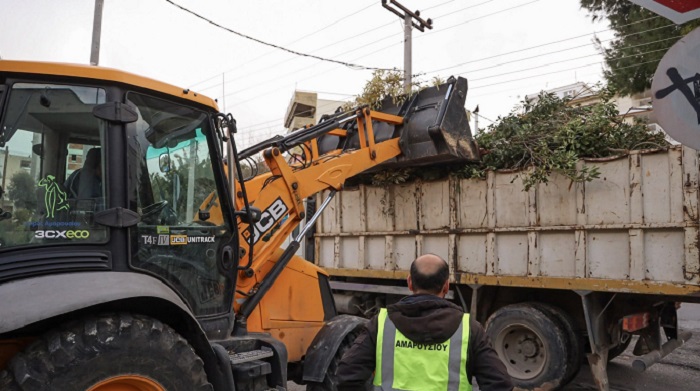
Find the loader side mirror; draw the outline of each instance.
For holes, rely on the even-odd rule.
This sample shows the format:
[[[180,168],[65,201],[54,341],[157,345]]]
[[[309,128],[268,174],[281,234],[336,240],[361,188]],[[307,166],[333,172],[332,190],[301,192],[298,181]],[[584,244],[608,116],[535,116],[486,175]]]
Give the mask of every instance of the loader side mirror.
[[[165,153],[162,153],[159,157],[159,168],[162,173],[166,173],[170,171],[170,159],[169,154]]]

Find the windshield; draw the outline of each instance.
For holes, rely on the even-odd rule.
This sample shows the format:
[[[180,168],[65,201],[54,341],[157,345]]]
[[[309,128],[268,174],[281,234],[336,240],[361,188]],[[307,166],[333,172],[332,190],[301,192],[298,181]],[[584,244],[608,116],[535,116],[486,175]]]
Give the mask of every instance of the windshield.
[[[0,126],[0,187],[5,191],[0,197],[0,250],[12,247],[63,244],[83,244],[107,241],[107,229],[95,224],[93,219],[95,212],[103,209],[106,201],[103,181],[103,158],[101,152],[106,124],[91,113],[94,106],[105,102],[105,89],[83,86],[33,83],[16,83],[11,86]]]
[[[231,240],[231,231],[223,222],[212,162],[209,140],[212,131],[208,115],[200,110],[141,94],[129,92],[126,99],[136,107],[139,115],[138,121],[128,126],[130,191],[130,203],[142,219],[132,231],[132,266],[156,274],[170,282],[186,299],[196,315],[209,315],[227,312],[230,306],[230,282],[221,271],[218,264],[220,248]]]

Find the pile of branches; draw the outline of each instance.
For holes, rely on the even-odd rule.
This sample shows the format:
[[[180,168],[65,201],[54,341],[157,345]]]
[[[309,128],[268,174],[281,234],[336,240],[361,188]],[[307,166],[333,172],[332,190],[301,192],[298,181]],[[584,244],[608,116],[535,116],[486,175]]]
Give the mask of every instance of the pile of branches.
[[[604,88],[598,94],[599,101],[587,106],[574,105],[571,98],[559,98],[553,94],[541,93],[534,103],[526,100],[521,103],[521,109],[499,119],[485,131],[477,133],[475,138],[485,153],[480,164],[465,167],[457,173],[463,177],[483,176],[485,170],[533,168],[522,173],[525,190],[539,183],[547,183],[551,172],[558,172],[574,182],[590,181],[598,177],[599,173],[596,167],[586,166],[577,168],[577,162],[583,158],[599,158],[627,154],[630,150],[663,148],[669,146],[663,133],[651,131],[643,121],[636,121],[631,124],[626,122],[613,101],[614,91]]]
[[[576,182],[591,181],[599,176],[598,168],[591,166],[576,166],[580,159],[605,157],[627,154],[630,150],[663,148],[668,146],[663,133],[650,131],[644,122],[627,123],[613,101],[615,94],[611,89],[601,88],[596,103],[585,106],[574,104],[575,97],[560,98],[553,94],[542,92],[537,99],[523,101],[507,116],[498,118],[496,122],[484,130],[476,130],[475,139],[484,153],[480,163],[383,171],[358,178],[360,182],[381,186],[408,182],[418,179],[439,179],[451,174],[461,178],[483,178],[488,170],[520,170],[525,190],[539,183],[547,183],[551,174],[557,172]],[[357,98],[355,102],[373,105],[388,96],[399,99],[401,78],[395,73],[386,74],[376,73],[365,88],[364,95]]]

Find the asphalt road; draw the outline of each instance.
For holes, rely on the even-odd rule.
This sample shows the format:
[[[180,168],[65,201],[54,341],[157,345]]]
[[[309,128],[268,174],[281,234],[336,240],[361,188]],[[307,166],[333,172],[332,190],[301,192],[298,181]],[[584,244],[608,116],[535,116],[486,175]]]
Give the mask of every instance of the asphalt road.
[[[693,337],[684,345],[680,347],[643,373],[639,373],[632,369],[632,362],[635,357],[631,353],[635,340],[626,351],[611,362],[608,366],[609,378],[612,391],[686,391],[700,389],[700,321],[681,321],[681,328],[693,332]],[[586,365],[581,368],[579,375],[564,390],[571,391],[596,390],[591,376],[589,367]]]
[[[694,320],[681,320],[681,329],[693,331],[693,338],[689,341],[643,373],[639,373],[632,369],[632,362],[634,358],[631,352],[635,341],[631,344],[629,349],[616,358],[608,365],[609,379],[612,391],[679,391],[700,390],[700,306],[695,306],[689,311],[685,310],[685,318]],[[597,390],[591,376],[589,366],[583,365],[577,377],[563,389],[567,391],[592,391]],[[306,387],[289,382],[289,391],[304,391]]]

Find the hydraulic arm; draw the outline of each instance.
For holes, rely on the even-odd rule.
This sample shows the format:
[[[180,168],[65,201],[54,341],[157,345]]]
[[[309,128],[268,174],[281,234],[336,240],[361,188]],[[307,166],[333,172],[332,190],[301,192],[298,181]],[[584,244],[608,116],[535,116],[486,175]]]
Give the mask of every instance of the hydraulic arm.
[[[241,152],[239,159],[248,158],[261,151],[266,165],[270,168],[270,172],[259,175],[245,182],[248,203],[259,211],[259,219],[250,225],[239,221],[239,231],[241,235],[241,272],[239,276],[237,297],[234,306],[239,318],[246,319],[300,245],[296,239],[275,263],[269,262],[274,254],[306,215],[303,199],[325,190],[339,191],[347,179],[383,164],[390,167],[473,160],[478,159],[478,150],[471,136],[464,106],[467,85],[465,79],[450,79],[446,84],[426,89],[399,104],[385,101],[380,112],[363,107],[347,112],[336,114],[314,126],[299,130],[284,137],[278,136]],[[235,195],[237,211],[246,208],[243,194],[239,185]]]

